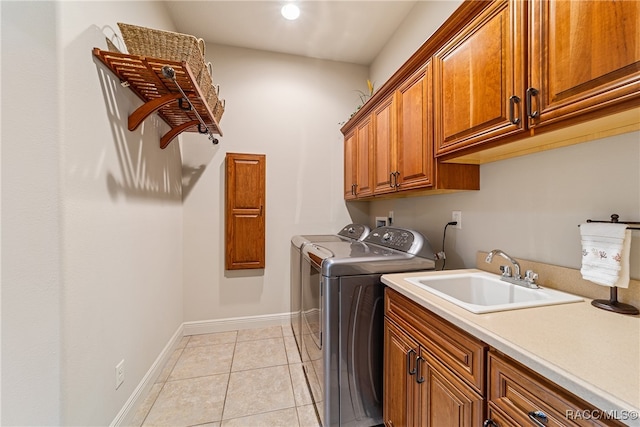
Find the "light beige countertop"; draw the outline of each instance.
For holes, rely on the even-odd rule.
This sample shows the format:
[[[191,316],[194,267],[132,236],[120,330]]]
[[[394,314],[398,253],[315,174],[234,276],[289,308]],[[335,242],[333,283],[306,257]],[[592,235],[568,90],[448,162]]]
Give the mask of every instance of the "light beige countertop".
[[[606,411],[615,410],[619,415],[625,411],[631,411],[635,419],[622,420],[629,425],[640,426],[640,421],[637,417],[640,412],[640,316],[622,315],[595,308],[587,298],[582,302],[480,314],[474,314],[420,288],[403,279],[410,277],[482,271],[474,269],[462,270],[437,271],[391,274],[381,276],[383,283],[455,325],[482,340],[489,345],[518,361],[600,409]]]

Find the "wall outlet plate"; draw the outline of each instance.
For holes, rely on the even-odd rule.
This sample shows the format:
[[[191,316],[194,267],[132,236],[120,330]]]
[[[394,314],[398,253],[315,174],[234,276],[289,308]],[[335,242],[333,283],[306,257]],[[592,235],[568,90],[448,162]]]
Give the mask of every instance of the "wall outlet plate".
[[[124,359],[123,359],[116,365],[115,370],[115,387],[117,390],[124,381],[124,377],[125,373],[124,368]]]
[[[462,212],[460,211],[452,211],[452,221],[456,221],[458,223],[452,228],[458,229],[462,229]]]

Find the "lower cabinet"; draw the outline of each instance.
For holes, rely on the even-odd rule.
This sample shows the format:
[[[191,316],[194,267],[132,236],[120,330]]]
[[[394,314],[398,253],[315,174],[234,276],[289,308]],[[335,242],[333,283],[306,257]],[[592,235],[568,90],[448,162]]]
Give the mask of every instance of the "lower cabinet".
[[[463,331],[392,289],[386,288],[385,293],[383,400],[383,420],[387,427],[419,426],[438,427],[460,426],[489,427],[518,427],[625,426],[620,421],[606,418],[607,413],[596,408],[554,383]]]
[[[437,318],[393,290],[387,289],[385,297],[385,341],[383,382],[384,386],[383,413],[384,421],[387,426],[428,426],[432,427],[477,426],[482,424],[484,417],[484,370],[476,368],[483,365],[486,346],[481,342]],[[456,360],[452,365],[447,362]]]
[[[597,409],[543,377],[508,357],[492,349],[488,356],[489,385],[488,390],[488,417],[484,425],[488,427],[549,426],[624,426],[620,422],[613,419],[606,419],[605,412]]]

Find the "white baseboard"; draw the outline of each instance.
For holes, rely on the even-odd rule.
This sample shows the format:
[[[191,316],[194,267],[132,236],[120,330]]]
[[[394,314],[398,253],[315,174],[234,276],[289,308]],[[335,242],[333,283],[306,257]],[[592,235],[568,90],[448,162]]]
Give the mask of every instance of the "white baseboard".
[[[183,323],[184,331],[184,336],[230,331],[244,329],[258,328],[263,327],[288,325],[290,322],[291,312],[277,314],[241,317],[188,322]]]
[[[137,409],[141,405],[155,383],[163,368],[166,363],[175,350],[184,335],[184,324],[181,324],[160,353],[131,395],[123,407],[112,422],[110,426],[131,426]]]
[[[127,426],[131,424],[137,408],[141,405],[160,374],[164,366],[184,336],[212,333],[273,326],[282,326],[290,324],[291,312],[277,314],[242,317],[186,322],[180,325],[174,334],[151,366],[148,371],[111,424],[111,426]]]

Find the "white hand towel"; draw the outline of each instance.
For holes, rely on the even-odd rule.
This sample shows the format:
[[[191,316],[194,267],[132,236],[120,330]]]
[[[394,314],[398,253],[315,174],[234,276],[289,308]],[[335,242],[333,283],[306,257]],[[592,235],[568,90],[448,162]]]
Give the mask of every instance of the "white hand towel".
[[[627,288],[629,284],[629,259],[631,240],[631,232],[625,224],[605,223],[585,223],[580,226],[582,249],[582,264],[581,273],[583,278],[601,285]]]

